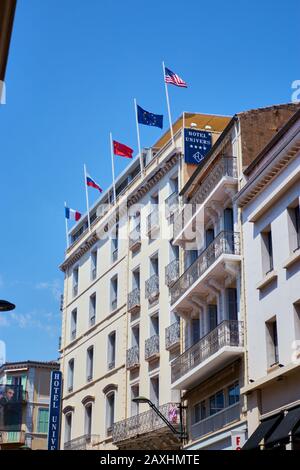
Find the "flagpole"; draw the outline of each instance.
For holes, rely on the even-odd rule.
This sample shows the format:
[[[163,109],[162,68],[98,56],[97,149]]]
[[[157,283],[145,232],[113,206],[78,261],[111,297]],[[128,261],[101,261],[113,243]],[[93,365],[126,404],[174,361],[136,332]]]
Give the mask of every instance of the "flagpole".
[[[67,248],[69,248],[69,243],[68,228],[68,221],[65,213],[65,220],[66,236],[66,240]],[[67,205],[65,201],[64,204],[66,210]]]
[[[113,141],[112,134],[110,131],[110,138],[111,156],[112,171],[113,185],[113,189],[114,199],[114,203],[116,203],[116,195],[115,178],[115,173],[114,162],[114,158]]]
[[[134,99],[135,112],[136,124],[137,134],[138,148],[140,161],[141,173],[145,172],[144,171],[144,168],[143,163],[141,150],[140,137],[138,121],[137,104],[135,97]]]
[[[88,230],[91,231],[90,224],[90,220],[89,205],[88,192],[87,181],[86,166],[84,163],[84,178],[85,182],[86,200],[87,210],[88,226]]]
[[[164,61],[162,62],[163,70],[164,80],[166,97],[168,113],[170,129],[172,142],[175,147],[174,138],[172,123],[170,107],[169,99],[168,88],[167,84],[165,80],[165,66]]]

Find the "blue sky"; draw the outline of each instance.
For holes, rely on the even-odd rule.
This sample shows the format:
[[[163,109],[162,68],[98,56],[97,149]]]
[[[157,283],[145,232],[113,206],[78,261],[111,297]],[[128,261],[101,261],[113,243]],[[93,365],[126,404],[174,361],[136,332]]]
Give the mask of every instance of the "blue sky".
[[[291,81],[300,79],[299,60],[299,1],[276,2],[269,0],[190,1],[186,3],[176,0],[114,0],[19,0],[16,15],[6,79],[7,104],[0,107],[0,146],[1,158],[0,187],[0,209],[2,225],[0,252],[0,297],[16,302],[17,308],[13,313],[0,314],[0,338],[7,343],[7,360],[47,360],[56,358],[60,324],[59,297],[64,278],[57,268],[64,256],[65,238],[63,204],[66,199],[72,208],[84,212],[83,162],[90,173],[104,189],[112,183],[109,150],[109,131],[119,140],[137,149],[133,104],[133,97],[147,110],[167,116],[161,65],[162,60],[188,82],[189,89],[169,88],[173,119],[184,110],[229,115],[242,110],[291,101]],[[159,129],[143,127],[141,133],[142,146],[151,145],[159,135]],[[120,173],[129,161],[121,158],[116,161],[116,172]],[[97,191],[90,191],[91,203],[98,197]]]

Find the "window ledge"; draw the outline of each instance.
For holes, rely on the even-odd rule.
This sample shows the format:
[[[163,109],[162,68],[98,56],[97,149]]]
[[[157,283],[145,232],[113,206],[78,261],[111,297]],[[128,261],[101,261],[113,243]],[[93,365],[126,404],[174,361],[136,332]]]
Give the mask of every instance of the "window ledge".
[[[273,270],[270,272],[256,285],[256,289],[261,290],[265,288],[265,287],[276,279],[277,279],[278,275],[276,271]]]
[[[295,263],[300,260],[300,248],[298,248],[286,261],[283,266],[284,269],[288,269]]]

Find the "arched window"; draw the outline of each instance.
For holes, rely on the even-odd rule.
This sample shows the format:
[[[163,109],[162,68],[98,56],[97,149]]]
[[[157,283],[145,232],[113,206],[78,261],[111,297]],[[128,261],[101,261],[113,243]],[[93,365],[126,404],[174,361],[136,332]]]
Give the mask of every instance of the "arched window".
[[[109,437],[112,433],[112,428],[114,423],[115,417],[115,398],[116,392],[114,391],[110,391],[106,396],[106,433]]]

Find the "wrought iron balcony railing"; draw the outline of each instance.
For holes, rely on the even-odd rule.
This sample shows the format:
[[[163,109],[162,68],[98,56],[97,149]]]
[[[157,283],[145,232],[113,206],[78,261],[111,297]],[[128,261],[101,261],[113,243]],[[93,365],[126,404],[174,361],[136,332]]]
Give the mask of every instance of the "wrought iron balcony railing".
[[[168,287],[171,287],[178,278],[179,276],[179,260],[177,259],[175,259],[169,263],[165,268],[165,282]]]
[[[225,426],[231,423],[240,419],[240,403],[238,402],[196,423],[191,425],[191,439],[196,439],[201,437],[209,433],[217,431],[221,429]]]
[[[221,255],[225,254],[240,255],[240,235],[236,232],[222,231],[217,236],[179,278],[170,288],[171,298],[171,304],[174,304],[206,271]]]
[[[137,367],[139,367],[140,363],[139,354],[139,348],[138,346],[134,346],[127,350],[126,365],[127,369],[133,369]]]
[[[215,165],[200,185],[198,189],[189,202],[185,204],[182,210],[175,219],[173,232],[174,240],[178,237],[180,233],[188,222],[190,218],[195,211],[197,205],[203,204],[212,192],[222,178],[228,176],[228,177],[237,178],[237,172],[236,157],[222,157]]]
[[[180,345],[180,323],[177,321],[165,329],[165,346],[167,350],[170,350]]]
[[[158,297],[159,293],[159,276],[155,274],[154,273],[145,283],[145,296],[149,301],[153,301],[154,300]]]
[[[149,236],[159,229],[159,211],[157,206],[147,217],[147,233]]]
[[[133,251],[137,250],[140,247],[141,243],[141,228],[139,223],[130,233],[129,236],[129,249],[131,249]]]
[[[166,198],[165,203],[165,212],[166,218],[168,218],[178,211],[178,192],[174,191],[171,195]]]
[[[150,433],[167,426],[162,420],[152,409],[143,413],[131,417],[122,421],[114,423],[113,428],[113,443],[115,443],[130,439],[142,434]],[[158,407],[160,411],[167,420],[171,422],[173,426],[179,430],[180,418],[179,414],[178,403],[168,403]]]
[[[127,306],[128,312],[134,313],[140,309],[140,289],[138,288],[136,288],[128,294],[128,301]]]
[[[94,450],[98,449],[98,445],[97,445],[100,441],[100,436],[98,435],[91,435],[88,434],[81,436],[64,443],[64,450],[90,450],[94,449]]]
[[[226,346],[237,347],[242,347],[244,343],[243,332],[243,322],[234,320],[225,320],[219,324],[219,325],[173,361],[171,367],[171,377],[172,383],[179,379],[192,370],[201,363]]]
[[[159,357],[159,335],[153,335],[145,341],[145,360],[151,360],[156,358]]]

